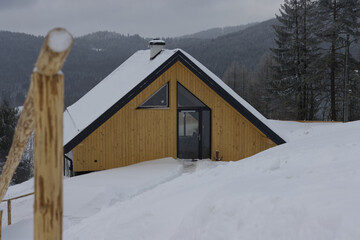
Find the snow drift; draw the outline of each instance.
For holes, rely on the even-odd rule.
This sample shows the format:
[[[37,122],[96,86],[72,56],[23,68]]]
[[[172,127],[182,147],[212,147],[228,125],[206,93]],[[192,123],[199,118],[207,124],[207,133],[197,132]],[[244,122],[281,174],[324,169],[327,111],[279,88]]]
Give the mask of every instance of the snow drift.
[[[163,160],[162,175],[155,171],[157,161],[122,168],[123,174],[135,174],[139,179],[139,183],[123,188],[116,185],[122,183],[121,174],[117,174],[118,169],[96,173],[65,180],[65,216],[64,239],[204,239],[208,240],[223,239],[285,239],[318,239],[360,239],[360,195],[358,188],[360,181],[360,122],[341,124],[305,124],[273,121],[274,125],[288,135],[289,142],[238,162],[221,163],[204,161],[197,164],[195,171],[187,171],[180,175],[181,168],[178,162],[172,159]],[[21,211],[17,216],[17,223],[9,227],[4,227],[4,239],[32,239],[31,212],[26,214]],[[31,183],[10,187],[9,192],[29,191]],[[31,209],[32,199],[27,199],[20,205]],[[97,180],[102,178],[111,177],[111,182]],[[98,189],[96,194],[88,196],[94,189]],[[142,188],[149,182],[154,183],[149,187]],[[97,198],[98,204],[88,204]],[[138,192],[135,188],[143,189]],[[75,216],[75,220],[70,217]]]

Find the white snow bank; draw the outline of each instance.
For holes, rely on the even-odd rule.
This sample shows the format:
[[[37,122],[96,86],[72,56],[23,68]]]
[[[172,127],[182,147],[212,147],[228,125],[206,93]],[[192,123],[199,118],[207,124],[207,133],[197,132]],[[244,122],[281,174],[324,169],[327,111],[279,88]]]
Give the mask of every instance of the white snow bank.
[[[90,174],[65,181],[64,239],[91,239],[108,240],[112,239],[203,240],[237,239],[296,240],[311,239],[322,240],[335,239],[344,240],[360,239],[360,194],[358,190],[360,183],[360,121],[343,124],[314,124],[302,125],[297,122],[273,122],[285,133],[290,133],[291,141],[258,154],[250,158],[236,162],[201,162],[195,171],[185,173],[176,178],[180,171],[171,168],[182,168],[177,161],[165,161],[162,173],[158,173],[157,169],[162,168],[158,161],[146,162],[144,166],[136,170],[136,166],[122,168],[122,173],[112,170]],[[31,219],[28,217],[9,227],[4,227],[4,239],[32,239]],[[134,194],[132,189],[142,184],[148,189],[147,182],[155,182],[159,183],[158,179],[169,180],[160,184],[154,184],[150,190]],[[11,191],[28,191],[29,185],[24,187],[10,187]],[[21,207],[32,208],[32,202],[25,202]],[[126,187],[133,182],[138,182],[131,188]],[[98,195],[92,195],[92,191],[97,191]],[[149,168],[155,174],[150,176]],[[104,184],[98,183],[104,178]],[[72,196],[67,201],[65,196]]]
[[[360,122],[341,124],[337,127],[328,126],[326,131],[316,133],[311,137],[300,138],[289,143],[270,149],[252,157],[238,162],[223,163],[217,167],[185,174],[178,178],[158,186],[150,191],[124,202],[117,203],[64,232],[64,239],[173,239],[202,239],[206,240],[233,239],[301,240],[306,239],[326,240],[331,239],[360,239],[360,205],[360,193],[358,189],[360,182],[360,162],[358,158],[360,151]]]
[[[339,122],[304,122],[290,121],[272,120],[268,120],[268,122],[272,127],[278,133],[285,138],[287,142],[313,136],[322,132],[326,133],[329,131],[329,127],[332,128],[340,126],[340,127],[345,123]]]
[[[96,172],[71,178],[64,179],[64,229],[75,226],[84,219],[112,206],[114,203],[121,202],[149,190],[160,184],[170,180],[180,175],[183,168],[181,163],[171,158],[166,158],[157,160],[145,162],[121,168],[114,169]],[[13,225],[7,226],[6,204],[2,203],[0,208],[4,211],[3,220],[3,239],[33,239],[32,227],[33,221],[33,196],[16,200],[12,202],[12,221]],[[17,196],[33,191],[33,179],[24,183],[10,187],[5,198]]]
[[[360,239],[360,225],[360,193],[357,189],[360,183],[360,163],[358,159],[360,152],[360,122],[353,123],[322,126],[321,131],[308,133],[314,137],[306,137],[261,153],[251,158],[221,167],[207,174],[207,178],[224,179],[208,190],[199,194],[199,204],[185,216],[181,220],[180,226],[169,239],[274,239],[318,239]],[[198,187],[208,184],[203,181]]]

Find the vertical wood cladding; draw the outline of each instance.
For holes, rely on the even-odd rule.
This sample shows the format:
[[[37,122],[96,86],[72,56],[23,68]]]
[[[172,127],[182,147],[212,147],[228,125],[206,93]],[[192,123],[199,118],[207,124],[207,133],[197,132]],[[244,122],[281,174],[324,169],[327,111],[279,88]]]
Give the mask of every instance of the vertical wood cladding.
[[[178,61],[145,89],[79,144],[74,150],[74,171],[87,171],[100,170],[124,166],[144,161],[167,157],[177,158],[177,132],[176,86],[178,81],[212,110],[212,158],[216,157],[214,152],[218,149],[224,161],[238,160],[255,154],[276,145],[239,113],[182,64]],[[138,109],[136,108],[163,86],[169,81],[169,109]]]

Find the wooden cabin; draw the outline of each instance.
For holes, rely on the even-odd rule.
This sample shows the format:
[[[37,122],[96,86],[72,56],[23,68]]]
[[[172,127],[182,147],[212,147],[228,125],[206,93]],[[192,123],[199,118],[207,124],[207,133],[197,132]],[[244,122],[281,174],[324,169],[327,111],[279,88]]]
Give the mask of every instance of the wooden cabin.
[[[137,52],[133,55],[79,100],[64,111],[64,150],[67,159],[72,160],[74,172],[84,172],[108,169],[166,157],[190,159],[215,159],[218,150],[218,157],[222,157],[222,161],[232,161],[245,158],[274,146],[285,142],[269,125],[268,120],[264,117],[232,90],[219,78],[186,52],[180,49],[171,50],[163,49],[165,43],[160,40],[150,41],[150,49]]]

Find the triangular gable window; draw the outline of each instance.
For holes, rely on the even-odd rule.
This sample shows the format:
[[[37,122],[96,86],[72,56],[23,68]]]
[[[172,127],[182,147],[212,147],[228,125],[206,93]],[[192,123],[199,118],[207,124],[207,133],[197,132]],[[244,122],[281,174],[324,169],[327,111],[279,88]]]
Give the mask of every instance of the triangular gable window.
[[[168,83],[163,86],[156,92],[139,106],[138,108],[167,108],[169,107],[168,94]]]
[[[183,86],[182,85],[178,83],[177,85],[177,89],[178,103],[177,102],[178,107],[206,107],[206,105],[204,104],[196,97]]]

